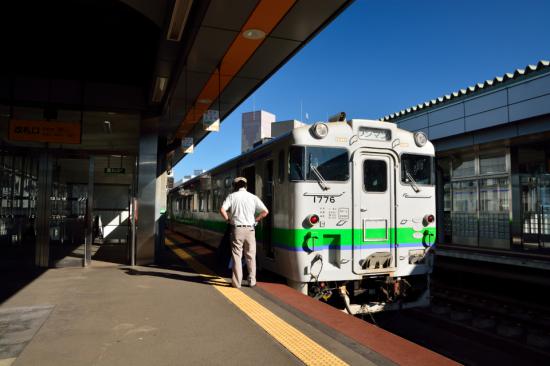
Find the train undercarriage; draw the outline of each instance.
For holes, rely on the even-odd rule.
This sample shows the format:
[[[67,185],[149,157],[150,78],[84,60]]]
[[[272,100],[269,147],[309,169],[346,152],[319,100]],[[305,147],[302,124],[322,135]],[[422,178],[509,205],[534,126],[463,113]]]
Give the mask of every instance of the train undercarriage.
[[[393,277],[386,275],[365,277],[361,280],[349,281],[323,281],[308,283],[302,283],[288,280],[288,285],[293,288],[318,300],[339,308],[353,315],[365,314],[386,311],[398,310],[410,308],[426,307],[430,305],[430,275],[425,274],[405,277]]]

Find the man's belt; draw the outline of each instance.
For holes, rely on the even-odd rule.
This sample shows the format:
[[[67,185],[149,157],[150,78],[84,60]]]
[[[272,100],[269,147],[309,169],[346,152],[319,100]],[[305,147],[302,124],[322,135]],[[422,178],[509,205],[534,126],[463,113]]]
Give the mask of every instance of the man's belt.
[[[254,228],[254,225],[233,225],[236,227],[241,227]]]

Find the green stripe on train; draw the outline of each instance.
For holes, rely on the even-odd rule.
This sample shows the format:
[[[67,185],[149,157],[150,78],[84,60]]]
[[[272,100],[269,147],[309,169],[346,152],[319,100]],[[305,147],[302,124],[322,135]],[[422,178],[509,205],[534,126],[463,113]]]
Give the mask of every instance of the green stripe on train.
[[[332,245],[337,243],[341,246],[352,246],[354,241],[352,237],[352,232],[358,242],[359,241],[364,245],[375,245],[388,244],[392,242],[412,244],[417,243],[421,245],[426,236],[430,238],[430,243],[433,244],[436,232],[436,228],[432,226],[423,228],[420,232],[428,235],[418,238],[413,236],[417,231],[409,227],[397,229],[397,240],[395,240],[395,230],[390,227],[388,240],[375,240],[378,238],[382,238],[386,236],[386,229],[382,228],[367,229],[367,242],[362,242],[363,233],[363,229],[354,229],[344,228],[340,229],[334,228],[290,229],[284,228],[272,228],[272,241],[281,246],[286,246],[290,248],[296,248],[308,243],[309,240],[315,239],[318,245]],[[222,233],[226,230],[227,226],[226,222],[215,220],[205,220],[177,218],[175,221],[185,224]],[[263,236],[263,231],[260,224],[256,230],[256,237],[260,240]]]

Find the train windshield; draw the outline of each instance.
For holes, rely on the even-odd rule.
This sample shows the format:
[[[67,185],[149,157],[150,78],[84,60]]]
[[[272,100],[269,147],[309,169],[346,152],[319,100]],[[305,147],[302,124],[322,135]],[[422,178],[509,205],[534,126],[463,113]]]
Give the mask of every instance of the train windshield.
[[[308,147],[294,146],[290,148],[289,159],[290,166],[289,177],[290,181],[297,181],[310,180],[317,181],[320,179],[326,181],[347,181],[349,177],[349,161],[347,149],[339,148],[317,147]]]
[[[434,166],[434,158],[431,156],[408,154],[403,154],[401,157],[401,179],[403,183],[411,184],[432,185],[435,183]]]

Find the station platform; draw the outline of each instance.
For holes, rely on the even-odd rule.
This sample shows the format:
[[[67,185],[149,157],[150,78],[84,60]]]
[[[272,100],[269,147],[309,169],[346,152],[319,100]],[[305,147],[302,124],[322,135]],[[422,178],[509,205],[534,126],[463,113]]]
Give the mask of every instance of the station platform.
[[[256,365],[453,365],[453,361],[297,292],[280,283],[260,282],[253,288],[234,289],[229,284],[229,279],[217,276],[209,267],[214,257],[212,249],[192,242],[181,236],[168,234],[163,255],[166,259],[162,266],[132,267],[96,262],[89,268],[61,268],[42,271],[22,283],[4,273],[0,287],[0,366],[21,365]]]

